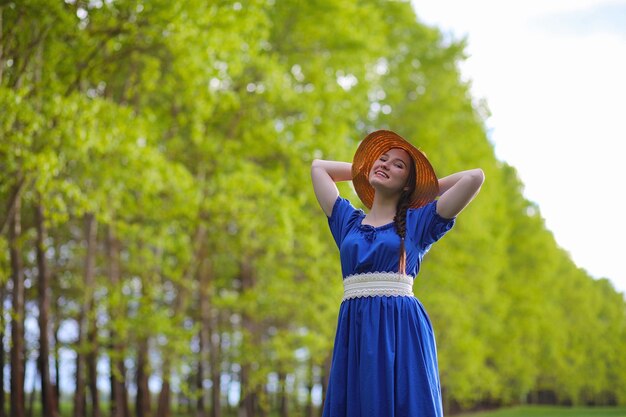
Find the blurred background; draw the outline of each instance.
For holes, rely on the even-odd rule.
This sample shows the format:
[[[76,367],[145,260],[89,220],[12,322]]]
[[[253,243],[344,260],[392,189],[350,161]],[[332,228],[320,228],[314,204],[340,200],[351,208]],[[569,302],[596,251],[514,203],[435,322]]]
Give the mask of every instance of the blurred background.
[[[597,278],[608,277],[619,291],[626,292],[626,267],[622,261],[621,237],[626,233],[626,217],[616,214],[626,212],[626,198],[619,190],[624,176],[621,163],[623,143],[626,139],[626,125],[622,120],[625,109],[626,74],[626,0],[552,0],[548,1],[534,0],[509,4],[492,0],[465,2],[461,0],[412,0],[420,20],[439,26],[446,37],[466,38],[466,58],[458,63],[462,78],[468,80],[473,98],[487,100],[491,113],[486,122],[488,136],[494,145],[496,157],[515,166],[524,185],[523,195],[538,204],[549,230],[553,231],[556,241],[570,253],[575,263]]]
[[[473,94],[472,82],[461,70],[468,57],[467,37],[452,35],[420,19],[419,3],[375,0],[254,1],[25,0],[0,2],[0,351],[0,416],[225,416],[318,416],[324,398],[342,286],[338,252],[310,186],[310,164],[314,158],[350,160],[361,138],[374,129],[389,128],[406,137],[427,154],[439,176],[480,166],[487,178],[480,195],[460,217],[452,232],[430,251],[413,289],[431,315],[437,338],[445,413],[525,405],[582,406],[626,406],[626,300],[609,279],[592,275],[574,261],[546,225],[539,201],[528,198],[516,168],[495,152],[488,100]],[[350,184],[340,184],[341,194],[359,204]],[[533,125],[533,117],[520,113],[519,125]]]

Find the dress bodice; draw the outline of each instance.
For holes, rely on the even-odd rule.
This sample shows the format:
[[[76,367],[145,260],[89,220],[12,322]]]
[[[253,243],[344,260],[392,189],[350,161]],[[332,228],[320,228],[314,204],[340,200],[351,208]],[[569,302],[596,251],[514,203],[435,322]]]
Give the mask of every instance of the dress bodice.
[[[334,204],[331,215],[328,219],[331,232],[339,249],[343,278],[356,274],[379,272],[397,272],[399,268],[399,261],[400,239],[395,229],[394,222],[377,227],[362,224],[365,214],[362,210],[356,208],[346,199],[338,197]],[[436,200],[425,206],[407,211],[405,244],[406,256],[406,273],[414,277],[418,274],[423,258],[433,244],[454,226],[455,219],[445,219],[436,213]]]

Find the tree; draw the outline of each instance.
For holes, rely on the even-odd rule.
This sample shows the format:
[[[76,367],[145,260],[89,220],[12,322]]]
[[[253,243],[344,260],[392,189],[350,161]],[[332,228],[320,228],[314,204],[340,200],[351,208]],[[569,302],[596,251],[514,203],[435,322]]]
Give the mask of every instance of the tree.
[[[0,297],[11,311],[11,415],[24,415],[25,319],[40,319],[39,364],[44,409],[50,410],[50,390],[58,400],[64,359],[57,354],[61,345],[77,354],[76,414],[99,413],[98,358],[108,359],[112,416],[136,415],[170,415],[183,400],[189,412],[217,417],[229,411],[235,386],[240,386],[239,407],[243,415],[313,415],[312,393],[318,386],[325,393],[341,286],[338,253],[310,186],[309,167],[314,158],[350,160],[360,138],[375,128],[395,129],[427,153],[439,176],[478,165],[488,174],[482,192],[427,258],[414,290],[427,307],[437,333],[442,384],[446,410],[534,402],[613,404],[626,402],[625,381],[619,370],[626,353],[626,328],[623,297],[604,280],[595,280],[573,263],[547,230],[537,204],[527,201],[515,169],[497,160],[486,134],[487,105],[471,98],[469,84],[461,80],[457,66],[465,57],[465,44],[419,22],[409,3],[380,1],[248,2],[157,1],[63,2],[31,0],[0,5],[0,207],[0,271],[5,271]],[[38,277],[37,301],[24,285],[26,277]],[[64,337],[63,326],[80,328],[78,340]],[[341,194],[359,203],[349,184],[340,184]],[[152,398],[149,379],[162,381],[158,397]],[[55,385],[51,384],[50,355],[55,359]],[[54,346],[46,339],[53,327]]]

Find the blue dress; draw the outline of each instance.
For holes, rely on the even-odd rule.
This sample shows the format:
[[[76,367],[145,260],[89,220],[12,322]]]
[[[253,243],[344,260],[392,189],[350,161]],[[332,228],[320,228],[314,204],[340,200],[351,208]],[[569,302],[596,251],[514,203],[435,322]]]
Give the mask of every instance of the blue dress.
[[[443,417],[435,338],[430,319],[418,298],[406,296],[376,296],[347,299],[341,303],[335,340],[328,388],[324,404],[323,417]],[[338,197],[328,220],[331,232],[339,248],[343,278],[356,274],[398,271],[400,240],[393,223],[377,227],[361,224],[366,213],[353,207],[348,200]],[[434,242],[440,239],[454,224],[454,219],[445,219],[436,214],[436,201],[420,208],[408,210],[406,220],[406,273],[415,277],[420,269],[423,257]]]

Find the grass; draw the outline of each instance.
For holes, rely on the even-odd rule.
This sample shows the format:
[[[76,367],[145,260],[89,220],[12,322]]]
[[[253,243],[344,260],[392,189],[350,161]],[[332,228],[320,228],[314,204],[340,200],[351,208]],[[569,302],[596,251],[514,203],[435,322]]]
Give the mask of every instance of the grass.
[[[458,414],[453,417],[626,417],[626,407],[574,407],[552,406],[517,406],[491,411]],[[71,417],[72,413],[72,404],[68,401],[62,401],[61,416],[66,417]],[[190,414],[181,410],[177,410],[174,405],[172,415],[176,417],[194,417],[194,413]],[[37,416],[41,415],[39,401],[34,404],[33,416]],[[103,406],[101,414],[105,416],[109,414],[108,406]],[[223,416],[235,416],[235,413],[230,413],[224,409]],[[153,406],[153,413],[157,410]],[[278,415],[270,414],[273,417]],[[134,415],[133,410],[130,415]],[[294,413],[294,416],[300,414]]]
[[[626,407],[569,407],[547,406],[518,406],[494,411],[465,414],[460,415],[459,417],[626,417]]]

